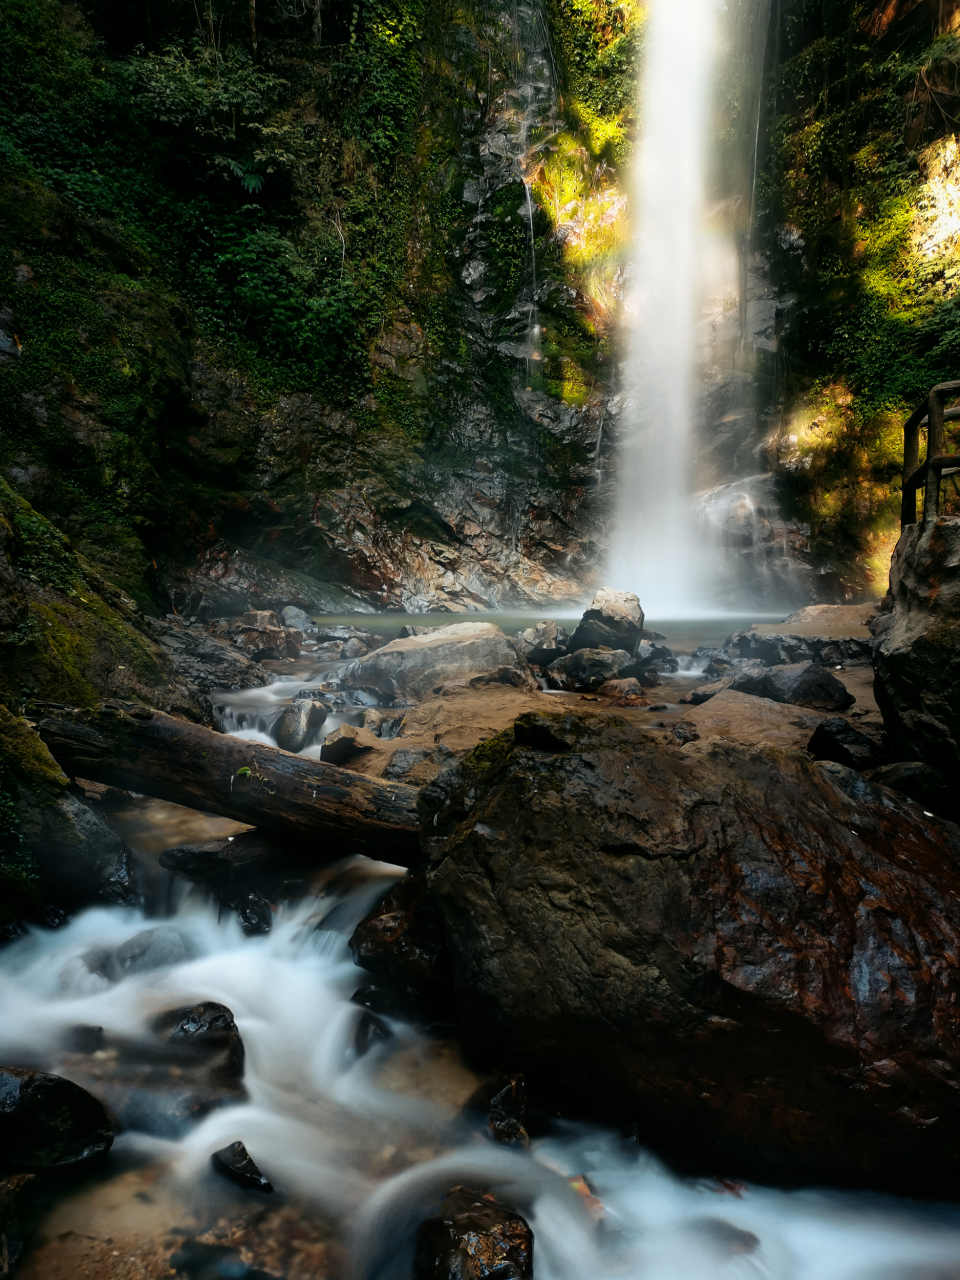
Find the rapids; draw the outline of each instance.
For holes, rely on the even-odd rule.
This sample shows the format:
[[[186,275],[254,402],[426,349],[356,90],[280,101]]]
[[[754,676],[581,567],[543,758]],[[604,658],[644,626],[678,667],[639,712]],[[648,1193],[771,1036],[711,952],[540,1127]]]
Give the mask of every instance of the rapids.
[[[147,1167],[159,1186],[185,1210],[222,1212],[222,1184],[209,1167],[212,1151],[241,1139],[284,1201],[326,1213],[348,1248],[350,1271],[359,1280],[406,1280],[416,1226],[457,1183],[487,1185],[524,1213],[534,1230],[536,1280],[881,1280],[945,1280],[956,1275],[960,1251],[960,1214],[958,1210],[820,1190],[786,1191],[674,1178],[658,1161],[617,1134],[558,1120],[527,1152],[508,1151],[485,1140],[460,1110],[478,1080],[462,1066],[453,1047],[397,1020],[389,1023],[394,1037],[359,1057],[353,1039],[363,1010],[349,999],[362,980],[346,945],[354,924],[392,881],[393,869],[371,863],[368,876],[334,877],[322,894],[281,912],[270,936],[249,938],[192,892],[173,911],[172,922],[192,943],[194,959],[111,983],[86,971],[81,958],[92,945],[114,947],[155,922],[129,909],[91,909],[57,931],[35,930],[0,954],[0,1059],[69,1072],[62,1062],[65,1036],[76,1025],[102,1025],[106,1038],[137,1036],[156,1013],[202,999],[220,1001],[232,1010],[246,1049],[247,1101],[215,1110],[178,1141],[130,1130],[117,1139],[106,1176],[122,1187],[124,1168]],[[570,1184],[582,1174],[596,1198],[588,1200]]]

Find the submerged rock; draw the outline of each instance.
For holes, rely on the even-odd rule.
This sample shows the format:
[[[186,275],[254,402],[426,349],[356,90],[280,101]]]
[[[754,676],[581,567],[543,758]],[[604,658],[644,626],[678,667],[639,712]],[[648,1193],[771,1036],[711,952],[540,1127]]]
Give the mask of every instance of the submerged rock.
[[[246,1188],[272,1193],[274,1189],[271,1183],[262,1173],[241,1141],[236,1141],[213,1153],[211,1157],[211,1165],[219,1173]]]
[[[71,1081],[48,1073],[13,1067],[0,1067],[0,1174],[72,1166],[104,1154],[113,1144],[113,1128],[102,1105],[87,1091]]]
[[[297,753],[301,751],[313,741],[326,719],[330,709],[325,703],[317,700],[297,699],[280,714],[271,731],[277,746],[286,751]]]
[[[606,715],[529,715],[426,788],[421,801],[431,862],[429,892],[447,930],[462,1033],[478,1061],[506,1054],[529,1074],[552,1078],[565,1102],[610,1122],[640,1121],[643,1134],[682,1166],[768,1178],[854,1184],[943,1197],[960,1193],[960,913],[960,831],[836,764],[816,765],[802,752],[708,738],[685,745]]]
[[[477,686],[487,683],[500,683],[535,690],[537,686],[529,665],[516,646],[498,627],[490,623],[459,623],[439,628],[431,628],[427,634],[396,640],[342,669],[340,677],[344,687],[364,692],[375,701],[388,703],[409,697],[419,699],[448,682],[464,681]]]
[[[418,1229],[414,1270],[414,1280],[528,1280],[533,1274],[534,1235],[524,1219],[490,1194],[461,1186],[453,1189],[441,1204],[436,1217],[425,1220]]]
[[[504,1145],[525,1148],[529,1146],[528,1119],[529,1108],[525,1076],[519,1074],[512,1077],[506,1086],[492,1097],[488,1111],[488,1129],[494,1140]]]
[[[185,933],[173,926],[162,925],[142,931],[115,948],[94,947],[83,954],[82,963],[89,972],[100,976],[111,982],[117,982],[128,976],[183,963],[197,956],[196,946]]]

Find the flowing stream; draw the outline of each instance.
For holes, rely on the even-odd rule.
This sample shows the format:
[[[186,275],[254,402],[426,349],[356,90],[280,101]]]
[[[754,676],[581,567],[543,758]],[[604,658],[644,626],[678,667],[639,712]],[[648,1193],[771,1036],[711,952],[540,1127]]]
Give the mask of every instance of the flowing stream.
[[[160,1231],[173,1236],[169,1252],[181,1261],[190,1254],[182,1240],[238,1212],[236,1198],[266,1202],[260,1192],[230,1193],[210,1167],[211,1152],[241,1139],[298,1221],[320,1210],[347,1253],[346,1269],[359,1280],[409,1280],[416,1224],[458,1183],[491,1188],[527,1217],[535,1233],[535,1276],[547,1280],[950,1280],[960,1259],[960,1218],[956,1211],[818,1191],[788,1193],[704,1180],[682,1182],[617,1134],[559,1121],[526,1152],[507,1150],[484,1139],[476,1116],[465,1118],[461,1108],[478,1080],[459,1063],[454,1047],[393,1020],[392,1037],[360,1056],[354,1042],[362,1011],[349,997],[363,979],[347,952],[348,933],[385,886],[386,867],[349,889],[337,887],[282,914],[268,937],[244,938],[235,924],[191,897],[166,924],[184,938],[191,958],[109,982],[86,965],[91,946],[112,949],[156,921],[122,910],[90,910],[56,932],[34,932],[0,955],[0,1055],[72,1074],[63,1048],[73,1027],[102,1026],[107,1045],[144,1035],[154,1015],[204,998],[230,1007],[245,1045],[247,1100],[215,1110],[178,1140],[131,1129],[118,1139],[100,1198],[87,1189],[76,1193],[86,1237],[97,1240],[107,1218],[117,1233],[116,1202],[136,1169],[140,1213],[148,1222],[158,1203],[173,1216]],[[26,1277],[52,1275],[58,1239],[40,1248],[50,1272],[26,1259]],[[111,1233],[107,1258],[142,1246]],[[240,1257],[211,1275],[255,1275]],[[267,1275],[333,1274],[330,1270],[302,1272],[293,1263]],[[57,1211],[51,1230],[73,1221],[68,1206]],[[61,1248],[76,1231],[59,1232]]]
[[[554,1118],[527,1151],[506,1149],[489,1139],[482,1112],[465,1106],[484,1079],[462,1062],[452,1028],[421,1029],[399,1019],[381,1019],[381,1038],[362,1031],[366,1010],[350,998],[369,978],[354,965],[347,944],[356,924],[404,872],[357,857],[307,877],[296,900],[278,905],[271,933],[250,937],[200,889],[156,867],[156,854],[173,844],[228,834],[229,822],[141,798],[114,819],[154,871],[145,910],[92,908],[54,932],[36,929],[0,953],[0,1061],[50,1070],[77,1081],[126,1118],[105,1170],[61,1193],[22,1263],[22,1280],[147,1280],[166,1275],[282,1280],[351,1276],[356,1280],[411,1280],[417,1227],[457,1184],[488,1189],[526,1217],[535,1233],[535,1280],[956,1280],[960,1273],[960,1210],[826,1190],[778,1191],[705,1177],[682,1181],[621,1134]],[[152,1029],[158,1016],[205,1000],[231,1009],[244,1046],[243,1089],[195,1111],[181,1102],[192,1086],[165,1060]],[[243,1142],[277,1195],[236,1189],[211,1168],[211,1154],[236,1141]],[[269,707],[283,706],[294,688],[337,675],[335,663],[241,696],[266,716],[261,727],[233,731],[268,738]],[[659,622],[678,651],[723,640],[722,624]],[[680,654],[682,671],[664,681],[663,695],[673,700],[698,666]],[[519,616],[500,620],[508,630],[531,622]],[[381,630],[393,631],[400,621],[384,618]],[[121,965],[119,956],[150,956]]]

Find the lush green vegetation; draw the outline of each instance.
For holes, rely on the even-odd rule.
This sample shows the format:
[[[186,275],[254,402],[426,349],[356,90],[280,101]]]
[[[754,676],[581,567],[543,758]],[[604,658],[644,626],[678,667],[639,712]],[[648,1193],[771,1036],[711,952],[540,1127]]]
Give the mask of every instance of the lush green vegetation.
[[[0,76],[5,173],[44,183],[89,217],[110,219],[140,252],[139,266],[191,308],[203,335],[224,345],[268,387],[288,389],[334,380],[346,396],[365,373],[364,346],[381,325],[404,272],[414,120],[420,97],[422,0],[373,0],[325,15],[332,44],[316,44],[308,14],[291,18],[279,3],[261,11],[257,54],[253,54],[245,3],[206,7],[206,25],[194,5],[173,3],[154,14],[149,39],[141,42],[113,15],[90,11],[97,29],[112,33],[108,48],[75,10],[73,29],[61,22],[60,6],[48,0],[4,4],[0,8],[0,33],[6,52]]]
[[[933,34],[928,5],[917,10],[908,22],[884,32],[882,12],[870,3],[812,5],[790,0],[780,6],[780,63],[769,87],[770,141],[757,203],[764,212],[764,239],[781,291],[794,294],[784,391],[787,410],[779,447],[795,512],[811,523],[815,551],[848,570],[851,582],[881,586],[897,523],[903,418],[933,384],[960,373],[960,309],[956,286],[960,277],[956,217],[958,171],[952,134],[957,125],[947,92],[960,60],[960,38]]]

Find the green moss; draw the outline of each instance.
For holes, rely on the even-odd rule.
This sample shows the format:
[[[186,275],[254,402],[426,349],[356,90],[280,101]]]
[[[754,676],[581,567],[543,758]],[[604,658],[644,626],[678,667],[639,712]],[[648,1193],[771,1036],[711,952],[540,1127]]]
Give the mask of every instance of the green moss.
[[[492,779],[506,764],[515,746],[514,732],[512,727],[480,743],[462,759],[459,766],[462,776],[469,785],[483,785]]]

